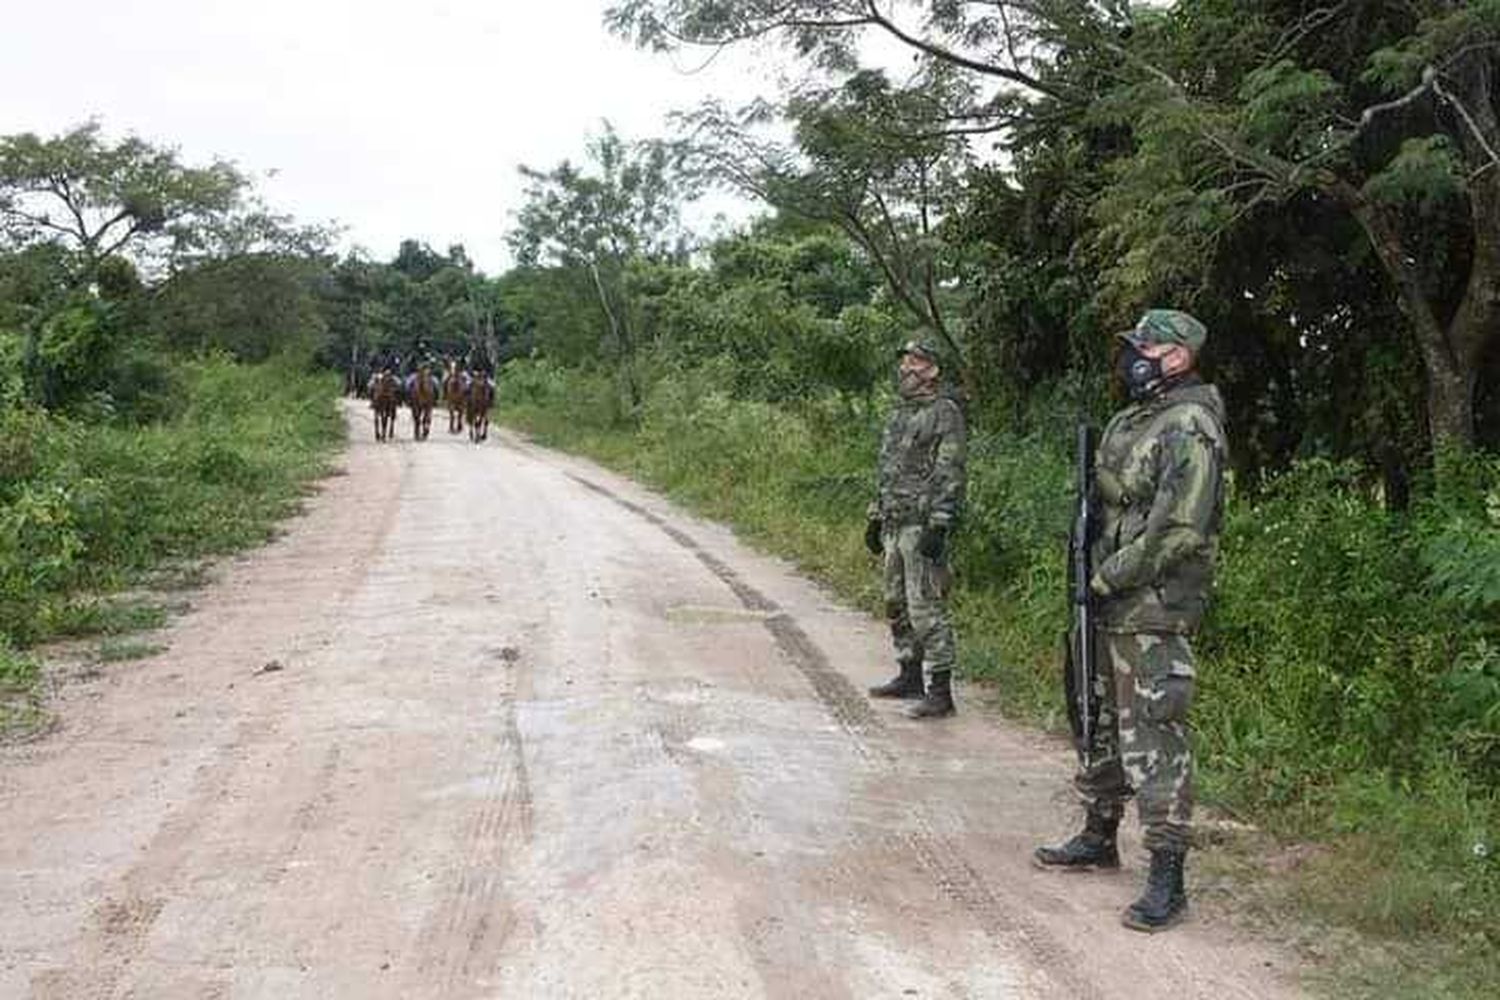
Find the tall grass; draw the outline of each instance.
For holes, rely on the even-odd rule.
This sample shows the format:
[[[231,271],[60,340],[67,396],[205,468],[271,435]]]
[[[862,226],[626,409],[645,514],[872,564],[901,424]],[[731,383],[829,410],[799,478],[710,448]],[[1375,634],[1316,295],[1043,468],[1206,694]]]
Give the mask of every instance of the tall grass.
[[[342,427],[330,402],[337,388],[331,376],[312,375],[289,363],[244,367],[221,358],[182,363],[178,373],[187,399],[172,419],[143,427],[86,421],[15,408],[0,411],[0,636],[21,646],[64,632],[80,621],[77,596],[117,588],[166,560],[199,557],[231,551],[266,539],[277,521],[294,507],[305,484],[322,470]]]
[[[1294,892],[1307,911],[1382,939],[1419,942],[1399,972],[1369,977],[1371,997],[1398,975],[1413,983],[1411,995],[1479,997],[1500,977],[1500,869],[1495,854],[1500,826],[1500,638],[1496,638],[1500,584],[1488,591],[1472,581],[1500,580],[1489,558],[1500,553],[1500,475],[1481,469],[1467,504],[1431,503],[1410,514],[1389,514],[1352,468],[1312,460],[1273,480],[1231,490],[1214,611],[1199,641],[1202,688],[1195,712],[1204,796],[1284,839],[1313,839],[1329,846],[1300,868]],[[876,611],[876,569],[860,543],[882,415],[837,397],[777,405],[733,399],[709,373],[677,370],[659,377],[635,419],[622,419],[610,380],[533,361],[510,368],[499,393],[502,418],[546,443],[590,454],[663,490],[796,563],[860,605]],[[1058,654],[1066,623],[1064,542],[1072,484],[1068,401],[1042,393],[1013,427],[976,427],[971,434],[969,503],[956,548],[956,613],[962,672],[992,682],[1007,712],[1051,726],[1059,725]]]

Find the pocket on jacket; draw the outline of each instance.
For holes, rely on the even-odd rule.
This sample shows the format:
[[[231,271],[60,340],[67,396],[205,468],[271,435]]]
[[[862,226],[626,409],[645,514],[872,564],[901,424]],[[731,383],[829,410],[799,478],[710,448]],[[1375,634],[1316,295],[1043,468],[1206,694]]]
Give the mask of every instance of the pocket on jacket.
[[[1181,722],[1187,718],[1194,697],[1195,679],[1189,676],[1167,675],[1156,680],[1152,687],[1152,695],[1146,706],[1145,714],[1149,721],[1159,724]]]

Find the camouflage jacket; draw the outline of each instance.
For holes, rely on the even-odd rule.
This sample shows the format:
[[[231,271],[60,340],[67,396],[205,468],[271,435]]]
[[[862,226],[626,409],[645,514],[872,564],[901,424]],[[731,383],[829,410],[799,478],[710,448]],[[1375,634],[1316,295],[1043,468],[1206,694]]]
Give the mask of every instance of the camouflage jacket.
[[[1216,388],[1193,378],[1156,398],[1124,408],[1110,421],[1098,448],[1095,467],[1099,525],[1092,552],[1094,566],[1093,591],[1101,597],[1098,610],[1102,627],[1113,632],[1158,631],[1188,634],[1196,630],[1208,603],[1223,507],[1223,482],[1227,461],[1223,400]]]
[[[889,526],[916,524],[951,525],[957,521],[963,502],[965,489],[966,425],[962,410],[954,399],[942,396],[900,401],[889,417],[883,436],[879,455],[877,498],[869,505],[868,516],[881,519]]]

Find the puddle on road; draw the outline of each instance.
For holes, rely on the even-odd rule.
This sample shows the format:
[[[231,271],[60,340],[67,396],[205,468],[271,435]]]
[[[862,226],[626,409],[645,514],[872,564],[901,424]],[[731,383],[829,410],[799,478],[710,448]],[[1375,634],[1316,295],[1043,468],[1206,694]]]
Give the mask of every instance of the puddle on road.
[[[724,607],[689,605],[675,605],[666,609],[665,616],[668,621],[690,624],[727,624],[749,622],[763,622],[774,615],[770,612],[756,611],[738,607]]]

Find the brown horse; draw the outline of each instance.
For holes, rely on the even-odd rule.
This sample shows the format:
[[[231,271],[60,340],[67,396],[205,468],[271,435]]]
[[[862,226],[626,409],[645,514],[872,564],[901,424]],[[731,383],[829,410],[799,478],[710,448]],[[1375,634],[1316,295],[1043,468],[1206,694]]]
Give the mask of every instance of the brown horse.
[[[424,363],[410,379],[407,389],[407,401],[412,414],[414,440],[424,440],[429,436],[433,410],[437,399],[439,387],[437,380]]]
[[[399,381],[395,375],[388,370],[382,370],[372,377],[369,384],[369,394],[374,415],[375,437],[378,442],[388,440],[394,436],[397,409],[399,400]]]
[[[464,430],[464,421],[468,382],[468,375],[461,370],[456,362],[450,362],[443,383],[443,395],[449,418],[449,434],[460,433]]]
[[[489,413],[494,400],[494,385],[484,372],[475,372],[470,374],[470,379],[466,402],[466,417],[469,427],[470,440],[477,444],[487,439],[489,423]]]

